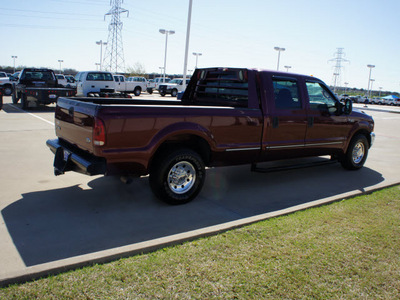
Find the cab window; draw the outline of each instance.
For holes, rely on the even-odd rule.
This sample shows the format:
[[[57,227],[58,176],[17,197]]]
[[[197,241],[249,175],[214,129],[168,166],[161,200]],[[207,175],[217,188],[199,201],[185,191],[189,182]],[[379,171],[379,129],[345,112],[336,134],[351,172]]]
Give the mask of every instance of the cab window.
[[[289,79],[282,79],[274,78],[273,81],[274,94],[275,104],[275,108],[280,109],[298,109],[302,107],[299,95],[297,81]]]
[[[329,92],[327,88],[322,85],[318,82],[306,82],[306,85],[309,97],[310,109],[314,110],[318,110],[322,112],[328,112],[333,113],[337,110],[337,106],[336,101],[332,94]]]

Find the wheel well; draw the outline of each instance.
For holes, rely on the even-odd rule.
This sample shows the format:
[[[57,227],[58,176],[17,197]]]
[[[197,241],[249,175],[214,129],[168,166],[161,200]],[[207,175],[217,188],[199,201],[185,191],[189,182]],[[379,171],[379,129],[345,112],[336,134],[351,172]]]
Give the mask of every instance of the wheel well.
[[[352,138],[352,139],[356,136],[361,134],[365,136],[368,142],[370,148],[371,144],[371,137],[370,133],[366,130],[364,129],[362,129],[354,133],[353,137]]]
[[[139,86],[137,86],[133,89],[136,90],[141,90],[143,89]]]
[[[182,135],[178,135],[170,138],[162,143],[156,151],[151,159],[149,167],[151,168],[152,163],[164,155],[171,152],[181,148],[188,148],[198,153],[204,161],[205,165],[209,165],[211,150],[209,145],[207,141],[200,137],[195,135],[184,134]]]

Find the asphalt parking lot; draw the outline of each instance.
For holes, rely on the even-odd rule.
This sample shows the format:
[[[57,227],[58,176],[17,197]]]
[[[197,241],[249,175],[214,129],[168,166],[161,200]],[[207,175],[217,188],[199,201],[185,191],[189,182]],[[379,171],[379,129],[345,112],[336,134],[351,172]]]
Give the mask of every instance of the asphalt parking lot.
[[[90,177],[70,172],[57,178],[53,174],[53,155],[45,144],[46,140],[54,137],[54,106],[27,111],[22,110],[19,105],[12,105],[10,97],[4,97],[4,105],[0,115],[0,212],[0,238],[1,244],[0,269],[0,285],[46,274],[47,272],[65,270],[92,262],[100,262],[155,249],[171,244],[216,232],[269,217],[344,198],[395,184],[400,183],[400,137],[397,130],[400,125],[400,108],[392,107],[355,105],[374,117],[376,138],[364,168],[359,171],[346,171],[337,163],[307,168],[268,173],[252,173],[249,166],[218,168],[208,170],[206,183],[200,195],[190,204],[179,206],[169,206],[156,199],[151,193],[147,178],[135,179],[131,185],[124,185],[119,179],[99,176]],[[158,96],[142,94],[143,99]]]

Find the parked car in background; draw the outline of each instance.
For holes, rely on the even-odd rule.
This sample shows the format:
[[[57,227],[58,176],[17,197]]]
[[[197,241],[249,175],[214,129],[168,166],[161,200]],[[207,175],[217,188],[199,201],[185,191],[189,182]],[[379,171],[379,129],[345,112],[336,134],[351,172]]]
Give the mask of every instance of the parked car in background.
[[[63,74],[56,74],[56,77],[59,85],[65,87],[67,86],[67,80]]]
[[[183,82],[183,78],[176,78],[166,83],[159,84],[159,88],[158,89],[161,96],[166,96],[164,95],[169,94],[173,97],[176,97],[178,93],[178,92],[182,92],[187,87],[185,86],[189,83],[190,79],[186,79],[186,84],[184,87]]]
[[[76,82],[74,76],[70,75],[65,75],[65,77],[67,81],[67,85],[66,85],[67,87],[76,88]]]
[[[147,87],[147,82],[146,78],[142,77],[130,77],[126,79],[123,75],[114,75],[114,78],[116,82],[116,91],[124,93],[132,93],[136,96],[140,96],[141,92],[146,91]]]
[[[155,89],[156,83],[155,85],[155,80],[153,79],[149,79],[147,82],[147,87],[146,91],[150,94],[152,94],[154,89]]]
[[[154,79],[155,85],[154,89],[157,90],[158,90],[159,85],[163,83],[168,83],[171,79],[166,77],[164,81],[164,78],[162,77],[158,77]]]
[[[77,85],[76,89],[77,91],[77,96],[83,97],[87,97],[92,96],[97,93],[115,93],[115,82],[112,73],[104,71],[85,71],[77,73],[75,78]]]
[[[399,106],[400,104],[400,103],[399,99],[393,98],[389,99],[383,99],[385,105],[395,106]]]
[[[386,103],[385,102],[384,99],[380,98],[373,98],[370,100],[370,104],[377,104],[381,105]]]
[[[13,84],[14,93],[12,95],[12,100],[15,105],[21,100],[21,104],[23,109],[31,107],[36,107],[41,104],[49,104],[57,102],[58,97],[63,96],[68,96],[70,97],[75,95],[75,90],[70,88],[61,88],[55,75],[53,70],[41,68],[42,69],[30,68],[26,68],[21,71],[19,76]]]
[[[13,87],[12,82],[5,72],[0,72],[0,88],[3,88],[3,94],[6,96],[10,96],[13,92]]]

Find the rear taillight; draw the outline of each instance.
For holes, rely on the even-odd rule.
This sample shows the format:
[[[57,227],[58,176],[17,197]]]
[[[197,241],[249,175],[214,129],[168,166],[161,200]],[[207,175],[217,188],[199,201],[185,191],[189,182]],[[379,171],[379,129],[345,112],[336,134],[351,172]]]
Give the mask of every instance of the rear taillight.
[[[101,146],[105,145],[106,140],[105,127],[104,123],[101,119],[97,119],[96,117],[93,131],[93,144],[97,146]]]

